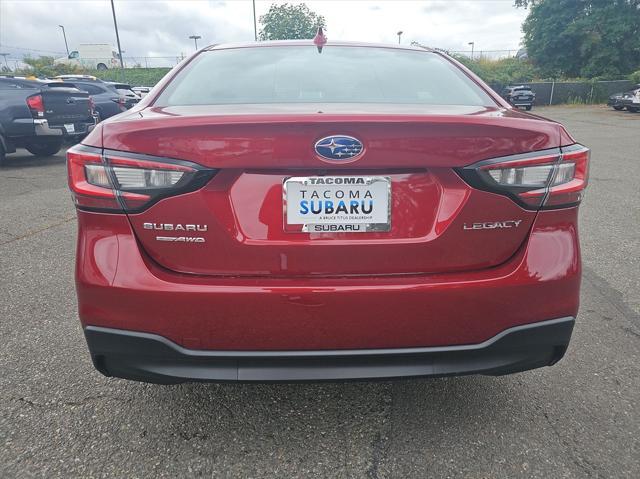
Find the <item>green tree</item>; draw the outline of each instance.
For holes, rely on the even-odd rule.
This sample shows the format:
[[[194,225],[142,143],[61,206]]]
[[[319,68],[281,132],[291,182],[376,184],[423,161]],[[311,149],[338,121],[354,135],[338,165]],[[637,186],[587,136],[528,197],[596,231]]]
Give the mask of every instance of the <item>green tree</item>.
[[[498,84],[504,85],[518,83],[525,83],[533,81],[539,78],[539,73],[535,67],[528,61],[511,58],[506,58],[494,60],[486,59],[479,59],[471,60],[468,56],[462,55],[454,55],[455,58],[466,66],[486,82],[493,85]]]
[[[516,5],[531,9],[523,25],[524,41],[529,58],[548,76],[560,77],[617,78],[628,75],[640,65],[640,0],[516,0]]]
[[[293,5],[287,3],[279,5],[273,3],[267,13],[259,18],[262,26],[259,35],[260,40],[310,39],[314,37],[319,26],[325,27],[325,21],[324,17],[313,12],[304,4]]]

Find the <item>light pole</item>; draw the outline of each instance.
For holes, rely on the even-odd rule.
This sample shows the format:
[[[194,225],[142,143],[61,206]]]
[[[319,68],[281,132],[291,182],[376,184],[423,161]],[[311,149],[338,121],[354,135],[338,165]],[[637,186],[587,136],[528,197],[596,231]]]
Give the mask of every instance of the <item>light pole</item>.
[[[63,25],[59,25],[59,26],[62,30],[63,35],[66,49],[67,55],[68,57],[69,55],[69,50],[67,41],[66,36],[65,29]]]
[[[470,42],[467,44],[471,46],[471,60],[475,59],[474,58],[474,48],[475,42]]]
[[[121,69],[124,70],[124,65],[122,53],[119,36],[117,23],[115,9],[113,0],[111,0],[111,4],[113,17],[116,36],[117,41],[118,51],[120,59]]]
[[[193,39],[194,41],[196,52],[198,49],[197,40],[202,38],[201,36],[197,35],[192,35],[188,37],[190,38],[188,39]]]
[[[401,42],[401,36],[403,33],[403,31],[399,31],[397,32],[398,38],[398,44],[402,43]]]
[[[257,28],[256,15],[255,0],[253,0],[253,14],[254,32],[254,38],[256,42],[258,38],[257,35]]]

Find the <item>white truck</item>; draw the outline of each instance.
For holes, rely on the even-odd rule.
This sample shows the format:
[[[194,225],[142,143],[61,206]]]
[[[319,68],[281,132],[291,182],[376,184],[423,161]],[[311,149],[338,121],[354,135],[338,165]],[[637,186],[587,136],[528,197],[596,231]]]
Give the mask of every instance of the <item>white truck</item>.
[[[80,44],[77,50],[71,51],[67,57],[58,58],[54,60],[54,64],[63,64],[79,66],[88,69],[106,70],[107,69],[120,67],[120,61],[118,53],[110,44]]]

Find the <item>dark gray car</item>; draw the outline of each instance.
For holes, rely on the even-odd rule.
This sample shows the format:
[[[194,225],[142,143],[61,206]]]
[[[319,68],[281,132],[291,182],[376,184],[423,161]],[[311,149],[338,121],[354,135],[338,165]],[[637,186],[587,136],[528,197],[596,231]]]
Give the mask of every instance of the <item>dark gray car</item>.
[[[631,90],[625,92],[615,93],[608,98],[607,105],[612,107],[614,109],[620,111],[626,108],[630,111],[635,112],[640,110],[640,103],[633,101],[640,91],[640,84],[636,84]]]
[[[55,78],[75,85],[79,89],[85,91],[92,97],[95,106],[95,110],[99,121],[103,120],[127,110],[133,105],[127,103],[126,97],[118,91],[114,85],[91,76],[85,75],[62,75]]]
[[[119,95],[124,97],[127,108],[130,108],[140,101],[141,97],[132,89],[131,85],[123,83],[113,82],[105,82],[109,85],[116,89]]]
[[[522,85],[517,86],[506,86],[500,95],[513,105],[519,108],[524,107],[527,111],[531,110],[535,100],[535,93],[532,91],[530,86]]]

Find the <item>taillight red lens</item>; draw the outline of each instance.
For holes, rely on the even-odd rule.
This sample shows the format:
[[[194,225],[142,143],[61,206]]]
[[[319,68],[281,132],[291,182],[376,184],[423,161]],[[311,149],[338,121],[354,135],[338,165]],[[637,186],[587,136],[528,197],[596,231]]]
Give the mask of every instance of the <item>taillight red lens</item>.
[[[580,146],[580,148],[563,152],[562,159],[558,166],[558,171],[554,180],[551,185],[548,196],[544,204],[544,208],[555,208],[580,203],[588,183],[588,173],[590,154],[590,150]]]
[[[576,205],[580,202],[587,183],[589,152],[587,148],[577,144],[569,147],[538,152],[484,161],[459,170],[459,174],[470,184],[479,189],[509,196],[522,206],[528,209],[566,207]]]
[[[114,98],[111,100],[118,104],[118,106],[122,112],[127,110],[126,102],[126,98],[121,96],[120,97]]]
[[[33,115],[37,117],[44,117],[45,110],[42,96],[39,94],[27,97],[26,102]]]
[[[208,169],[194,163],[177,160],[163,159],[141,155],[116,152],[81,145],[77,145],[67,151],[67,157],[69,176],[69,185],[74,195],[74,200],[78,208],[85,209],[116,212],[138,212],[147,208],[160,199],[196,190],[208,182],[217,170]]]
[[[77,145],[67,151],[68,184],[72,192],[75,205],[81,209],[122,212],[122,208],[117,199],[101,157],[101,150]],[[101,178],[100,182],[96,178]]]

